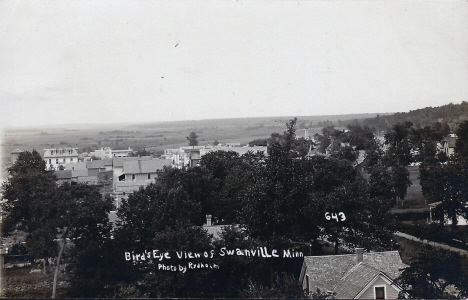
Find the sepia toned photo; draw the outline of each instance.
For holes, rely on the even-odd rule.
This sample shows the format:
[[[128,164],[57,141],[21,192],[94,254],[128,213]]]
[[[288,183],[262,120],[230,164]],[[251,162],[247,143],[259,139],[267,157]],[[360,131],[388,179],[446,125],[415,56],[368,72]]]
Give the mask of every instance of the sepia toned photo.
[[[468,299],[468,2],[451,0],[418,1],[320,0],[250,0],[60,1],[0,0],[0,298],[229,298],[334,299]]]

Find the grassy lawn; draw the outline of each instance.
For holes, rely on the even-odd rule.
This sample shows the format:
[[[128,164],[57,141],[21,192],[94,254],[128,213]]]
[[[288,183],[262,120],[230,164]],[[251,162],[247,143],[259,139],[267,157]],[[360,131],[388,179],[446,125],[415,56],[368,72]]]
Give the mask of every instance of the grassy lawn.
[[[393,241],[396,241],[401,248],[399,251],[403,263],[408,264],[408,265],[416,259],[419,251],[424,246],[420,243],[406,239],[402,237],[396,236],[395,235]]]
[[[55,269],[51,268],[47,270],[46,274],[40,273],[30,273],[31,269],[29,266],[24,268],[19,268],[5,269],[4,275],[5,277],[3,282],[4,292],[4,296],[8,298],[49,298],[52,296],[53,278]],[[62,298],[66,297],[67,284],[64,275],[60,273],[57,288],[57,298]]]
[[[408,188],[406,197],[402,204],[401,202],[396,204],[395,208],[399,209],[412,208],[424,208],[428,206],[425,203],[425,199],[422,193],[420,182],[418,178],[419,176],[419,166],[409,166],[408,169],[410,175],[410,179],[413,184]]]

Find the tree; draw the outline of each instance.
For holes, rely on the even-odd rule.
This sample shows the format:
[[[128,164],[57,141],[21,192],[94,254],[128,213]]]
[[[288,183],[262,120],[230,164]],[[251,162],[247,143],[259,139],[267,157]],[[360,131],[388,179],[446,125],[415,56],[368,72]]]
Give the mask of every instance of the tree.
[[[392,177],[396,196],[403,200],[406,195],[408,186],[411,186],[411,182],[409,178],[409,171],[405,168],[414,160],[411,153],[412,147],[410,141],[410,129],[412,126],[412,122],[407,122],[403,124],[399,123],[393,126],[391,131],[385,134],[385,143],[388,147],[387,151],[383,159],[387,166],[391,168],[392,172]]]
[[[419,128],[411,128],[410,136],[410,142],[415,154],[415,161],[424,162],[422,161],[433,160],[437,154],[437,143],[441,142],[448,135],[450,128],[446,123],[436,123],[431,126],[427,126]]]
[[[265,146],[265,148],[268,144],[268,139],[264,138],[266,139],[256,139],[249,142],[248,144],[250,147],[257,146]]]
[[[54,298],[61,257],[68,238],[72,240],[70,253],[71,261],[68,266],[68,270],[71,274],[70,278],[71,292],[78,297],[95,297],[102,294],[105,284],[111,276],[112,266],[115,262],[111,260],[110,233],[111,228],[108,216],[113,204],[109,198],[102,198],[98,187],[80,183],[70,183],[66,182],[58,187],[58,198],[60,218],[58,220],[58,224],[61,234],[61,245],[54,278],[54,289],[52,298]]]
[[[455,231],[457,230],[458,216],[463,215],[468,216],[467,200],[468,194],[468,188],[466,184],[466,177],[468,174],[468,162],[463,158],[457,155],[452,157],[446,162],[442,163],[438,161],[430,162],[425,162],[420,165],[420,181],[422,188],[423,195],[431,202],[440,202],[436,209],[440,216],[442,224],[444,222],[445,216],[452,221],[451,228]]]
[[[27,151],[20,154],[16,162],[8,170],[9,177],[2,187],[3,197],[2,210],[5,215],[3,230],[6,236],[14,230],[17,230],[26,232],[26,237],[28,253],[33,259],[46,258],[55,256],[57,252],[57,247],[54,241],[56,234],[57,205],[55,200],[56,194],[56,178],[52,171],[47,171],[45,162],[37,151],[33,150],[31,153]]]
[[[191,132],[189,136],[187,137],[186,137],[189,142],[188,141],[189,146],[198,146],[198,142],[197,138],[199,137],[195,132]]]
[[[410,129],[413,125],[410,121],[403,124],[399,123],[393,126],[391,131],[385,134],[385,144],[388,145],[387,157],[390,165],[407,166],[411,163],[413,159],[411,153],[411,144],[409,138],[410,133]]]
[[[295,144],[296,136],[295,131],[296,133],[296,128],[297,118],[294,118],[285,124],[286,126],[286,130],[283,134],[283,146],[285,151],[288,152],[292,150],[294,148]]]
[[[105,234],[110,232],[108,225],[108,215],[111,205],[110,201],[102,200],[98,188],[84,184],[68,183],[57,186],[53,172],[45,170],[46,165],[37,151],[21,153],[15,164],[8,169],[10,177],[2,187],[5,201],[2,206],[3,210],[6,214],[6,231],[10,233],[12,229],[24,230],[27,234],[26,243],[29,255],[35,259],[57,256],[57,260],[52,295],[54,299],[61,260],[64,251],[67,238],[73,239],[74,250],[73,261],[78,262],[69,264],[73,270],[85,269],[89,270],[88,279],[95,276],[103,263],[98,259],[86,265],[83,261],[84,253],[90,257],[88,252]],[[84,285],[88,291],[97,284],[102,284],[102,277],[97,276],[99,282],[90,285],[81,274],[75,272],[72,281],[72,287],[82,284],[80,290]],[[60,252],[57,243],[57,236],[60,236]],[[94,248],[103,257],[105,252]],[[87,294],[91,296],[95,294]]]
[[[422,299],[431,299],[464,298],[468,296],[468,266],[466,260],[461,257],[458,253],[441,249],[437,250],[427,245],[418,255],[418,259],[411,263],[410,267],[406,268],[397,280],[398,284],[403,287],[405,293],[409,293],[411,297]],[[457,288],[454,291],[453,287]],[[450,286],[453,288],[448,288]]]
[[[456,143],[455,152],[457,154],[461,157],[468,158],[468,121],[464,121],[466,122],[461,123],[456,131],[457,139]]]

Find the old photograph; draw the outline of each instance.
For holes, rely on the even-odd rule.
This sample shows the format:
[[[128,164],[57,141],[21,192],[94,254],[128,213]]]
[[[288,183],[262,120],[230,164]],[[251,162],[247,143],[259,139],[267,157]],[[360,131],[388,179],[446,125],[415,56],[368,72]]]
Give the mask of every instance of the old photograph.
[[[329,299],[468,299],[468,2],[451,0],[300,0],[140,0],[58,1],[2,0],[0,10],[0,298],[246,298]]]

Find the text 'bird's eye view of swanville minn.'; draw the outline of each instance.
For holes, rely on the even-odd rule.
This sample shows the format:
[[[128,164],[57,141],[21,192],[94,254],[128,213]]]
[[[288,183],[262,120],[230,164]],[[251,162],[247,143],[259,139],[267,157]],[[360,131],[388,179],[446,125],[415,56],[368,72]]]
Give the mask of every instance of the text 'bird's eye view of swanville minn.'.
[[[468,299],[468,0],[202,0],[131,0],[67,1],[1,0],[0,13],[0,298],[31,298],[292,299]]]
[[[351,115],[315,117],[231,119],[100,126],[93,129],[80,126],[57,126],[40,129],[13,129],[5,131],[2,147],[5,174],[2,189],[2,272],[4,296],[11,297],[196,297],[375,299],[460,297],[468,292],[467,182],[468,160],[468,102],[401,113],[380,115]]]

